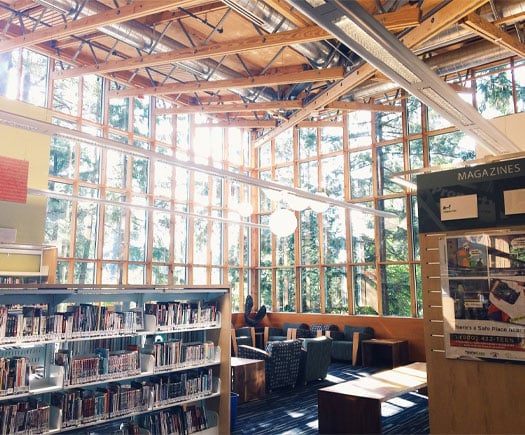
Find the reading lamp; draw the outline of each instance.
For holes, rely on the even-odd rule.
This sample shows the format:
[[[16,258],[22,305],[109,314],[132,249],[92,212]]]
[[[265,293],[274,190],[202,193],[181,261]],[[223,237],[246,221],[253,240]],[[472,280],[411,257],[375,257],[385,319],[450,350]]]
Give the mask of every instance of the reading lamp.
[[[398,39],[382,25],[356,1],[328,0],[286,0],[293,6],[396,83],[433,109],[458,128],[477,140],[478,144],[492,154],[501,154],[520,151],[519,147],[481,116],[475,108],[460,98],[455,91]]]

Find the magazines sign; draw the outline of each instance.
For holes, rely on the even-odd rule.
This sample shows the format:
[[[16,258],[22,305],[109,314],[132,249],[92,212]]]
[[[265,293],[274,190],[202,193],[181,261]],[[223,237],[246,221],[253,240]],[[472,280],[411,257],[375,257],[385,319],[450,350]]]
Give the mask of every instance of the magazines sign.
[[[525,233],[509,233],[484,234],[445,238],[441,243],[441,274],[446,357],[451,358],[517,362],[525,362]]]

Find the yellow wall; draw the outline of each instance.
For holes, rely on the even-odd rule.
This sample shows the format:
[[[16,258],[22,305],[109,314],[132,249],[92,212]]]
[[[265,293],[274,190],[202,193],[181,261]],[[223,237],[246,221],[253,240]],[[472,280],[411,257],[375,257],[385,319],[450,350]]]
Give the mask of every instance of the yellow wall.
[[[47,189],[48,181],[50,146],[50,136],[6,126],[0,124],[0,156],[29,161],[28,188],[41,189]],[[29,195],[25,204],[4,201],[0,201],[0,228],[13,228],[17,230],[16,243],[39,244],[43,243],[46,212],[46,198],[42,196]],[[40,120],[49,120],[45,109],[0,97],[0,110],[7,111]]]

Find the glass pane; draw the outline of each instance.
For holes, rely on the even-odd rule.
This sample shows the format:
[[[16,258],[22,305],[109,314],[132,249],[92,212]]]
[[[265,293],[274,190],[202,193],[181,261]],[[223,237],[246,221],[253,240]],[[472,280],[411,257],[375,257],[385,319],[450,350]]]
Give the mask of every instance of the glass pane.
[[[379,202],[379,209],[389,212],[397,214],[400,219],[390,218],[379,219],[381,261],[408,261],[407,225],[407,220],[405,204],[405,197],[387,199]]]
[[[378,166],[377,170],[378,190],[378,195],[384,195],[401,192],[405,189],[400,185],[392,181],[391,174],[401,172],[404,170],[404,156],[402,143],[398,143],[394,144],[377,147],[377,160]]]
[[[260,306],[265,305],[271,312],[272,302],[272,273],[271,269],[260,269],[259,272],[259,290]],[[277,285],[277,289],[279,289],[280,285]],[[242,301],[242,302],[244,306],[244,301]]]
[[[20,79],[19,70],[19,63],[21,50],[17,49],[10,52],[0,53],[0,72],[3,78],[0,82],[0,95],[5,96],[11,99],[17,99]]]
[[[276,261],[279,266],[292,266],[295,264],[295,260],[294,237],[277,237],[276,240]]]
[[[354,314],[358,315],[369,314],[378,315],[378,302],[376,268],[371,265],[369,266],[356,266],[352,267],[353,282]]]
[[[429,144],[429,164],[432,166],[454,163],[475,159],[475,143],[461,140],[464,134],[461,132],[452,132],[439,135],[431,136],[428,138]]]
[[[72,222],[72,216],[73,202],[67,200],[61,199],[47,198],[47,208],[45,228],[45,243],[52,244],[58,248],[57,253],[58,257],[63,257],[67,258],[71,256],[71,244]]]
[[[430,107],[427,106],[427,115],[428,131],[443,129],[452,126],[450,122],[444,118],[437,112]]]
[[[95,242],[97,238],[98,210],[98,206],[95,204],[82,201],[78,203],[77,210],[75,248],[75,258],[95,258]]]
[[[525,111],[525,61],[519,61],[515,63],[514,77],[516,88],[517,112],[521,112]]]
[[[188,218],[184,216],[180,215],[175,215],[175,232],[173,245],[174,251],[174,261],[177,263],[185,263],[187,260],[187,246],[188,222]]]
[[[351,187],[350,194],[352,198],[360,198],[372,196],[373,192],[372,185],[372,150],[366,150],[359,152],[354,152],[350,153],[350,185]]]
[[[325,313],[329,314],[348,314],[348,301],[346,269],[345,267],[327,267],[325,270],[325,281],[326,303]]]
[[[127,155],[121,152],[112,150],[108,150],[106,160],[107,158],[106,181],[106,185],[110,187],[121,188],[126,188],[127,170]]]
[[[21,85],[20,100],[41,107],[46,107],[48,71],[49,66],[48,57],[26,49],[22,49],[22,70],[21,74],[22,78],[20,82]]]
[[[55,137],[51,137],[51,144],[50,155],[49,176],[59,176],[65,178],[74,178],[75,158],[75,146],[70,141]]]
[[[396,316],[411,317],[411,305],[410,286],[409,265],[405,264],[393,264],[389,265],[381,265],[383,304],[383,316]]]
[[[375,121],[376,141],[378,142],[400,138],[402,137],[402,112],[377,112],[375,115]]]
[[[91,146],[82,144],[80,146],[80,155],[79,172],[78,176],[81,181],[92,183],[99,183],[100,171],[100,157],[101,149]]]
[[[288,129],[277,137],[275,140],[275,164],[290,162],[294,161],[293,160],[293,135],[292,129]]]
[[[375,221],[374,216],[368,213],[363,213],[359,211],[353,210],[350,212],[350,216],[352,251],[352,261],[355,263],[368,263],[375,262],[376,257],[375,244]],[[366,206],[370,206],[370,204],[362,204]]]
[[[134,104],[133,131],[134,133],[145,137],[149,137],[150,133],[150,108],[151,102],[150,97],[143,97],[139,98],[134,98]]]
[[[101,282],[105,284],[122,284],[122,264],[116,263],[104,263],[102,266],[102,271]]]
[[[129,261],[140,261],[144,262],[146,258],[146,249],[147,227],[147,212],[142,209],[131,209],[130,212],[130,226],[131,224],[129,242]]]
[[[156,122],[155,135],[155,139],[166,144],[172,144],[173,138],[173,124],[172,120],[174,115],[160,115],[155,118]]]
[[[83,88],[82,105],[82,117],[84,119],[99,123],[103,123],[103,78],[95,75],[87,75],[82,77]]]
[[[134,192],[147,193],[149,185],[149,159],[142,158],[136,157],[132,157],[132,189]]]
[[[317,155],[317,128],[299,128],[299,158],[302,159],[313,156]]]
[[[414,266],[414,270],[416,289],[416,317],[421,318],[423,317],[423,293],[422,286],[421,265],[416,263]]]
[[[406,99],[406,102],[408,133],[410,135],[422,132],[421,103],[417,98],[411,96]]]
[[[193,226],[194,233],[193,242],[193,247],[194,263],[203,264],[207,264],[209,246],[208,248],[208,220],[200,219],[195,218]]]
[[[419,262],[420,256],[419,233],[419,222],[417,201],[417,197],[414,195],[410,197],[411,205],[412,228],[413,250],[413,255],[415,260]]]
[[[271,237],[271,233],[269,229],[260,229],[259,236],[260,240],[259,245],[260,266],[271,266],[272,262],[272,254]],[[261,216],[261,223],[268,224],[267,217],[268,216]],[[265,222],[263,223],[262,221],[264,217]]]
[[[296,312],[295,294],[295,290],[296,286],[295,281],[295,270],[292,268],[279,268],[276,272],[276,297],[277,311],[282,312]]]
[[[240,286],[239,288],[240,280],[240,273],[239,269],[229,268],[228,273],[228,280],[231,290],[230,294],[231,302],[232,312],[241,312],[240,295]]]
[[[349,139],[349,148],[356,148],[366,146],[371,146],[372,142],[371,127],[371,111],[355,111],[348,114],[348,123]]]
[[[321,309],[320,304],[320,276],[319,269],[315,268],[301,268],[301,295],[302,307],[301,312],[309,312],[320,313]]]
[[[321,134],[320,153],[324,154],[342,150],[343,148],[343,131],[342,127],[322,127],[321,130]]]
[[[110,126],[117,129],[124,131],[128,131],[129,119],[129,98],[112,98],[109,102],[109,117],[108,121]]]
[[[410,170],[419,169],[424,167],[423,143],[422,139],[409,140],[409,160]],[[411,180],[414,181],[416,180]]]
[[[129,264],[128,267],[128,284],[142,285],[146,283],[145,280],[145,266],[140,264]]]
[[[165,212],[153,211],[153,235],[152,258],[154,262],[167,262],[169,261],[170,227],[170,214]]]
[[[152,284],[155,285],[168,285],[169,268],[168,266],[162,265],[153,265],[152,268]]]
[[[300,233],[300,238],[301,264],[307,265],[308,264],[319,264],[319,252],[320,248],[319,243],[318,218],[323,216],[316,213],[308,209],[300,213],[300,221],[299,225]]]
[[[206,285],[208,284],[207,275],[207,268],[205,267],[193,267],[193,280],[192,284],[195,285]]]
[[[105,205],[104,222],[104,232],[103,255],[104,259],[118,260],[122,259],[124,238],[125,210],[120,207]]]
[[[73,282],[77,284],[95,284],[95,264],[92,262],[75,262],[74,267],[74,273]]]
[[[272,157],[271,148],[271,142],[267,142],[261,146],[258,153],[259,159],[259,167],[266,167],[271,165],[271,155]]]
[[[341,263],[345,263],[347,259],[346,242],[346,214],[345,209],[338,207],[330,207],[327,212],[323,213],[323,226],[324,236],[323,240],[324,244],[323,248],[324,258],[324,262],[330,264]]]
[[[482,76],[477,78],[475,82],[476,86],[476,98],[478,110],[484,118],[489,119],[508,114],[514,113],[513,102],[513,93],[511,72],[503,70],[508,65],[502,65],[476,73]]]
[[[156,196],[166,197],[167,198],[171,197],[172,189],[172,183],[173,177],[172,166],[166,163],[157,161],[153,164],[155,165],[154,178],[154,192]]]
[[[209,221],[211,226],[211,239],[209,242],[209,249],[211,252],[211,265],[222,265],[222,258],[223,234],[222,230],[223,226],[222,223],[215,221]],[[212,280],[213,283],[220,283],[221,281]],[[216,215],[218,213],[213,213]]]
[[[321,160],[321,166],[322,174],[321,187],[329,197],[340,200],[344,200],[344,166],[345,160],[341,154],[330,158],[325,158]]]
[[[185,285],[183,284],[188,284],[187,279],[187,271],[186,267],[180,266],[176,266],[174,267],[173,268],[173,280],[174,284]]]
[[[59,112],[75,116],[78,116],[79,82],[79,78],[69,78],[67,79],[59,79],[53,81],[54,90],[53,91],[53,109]]]

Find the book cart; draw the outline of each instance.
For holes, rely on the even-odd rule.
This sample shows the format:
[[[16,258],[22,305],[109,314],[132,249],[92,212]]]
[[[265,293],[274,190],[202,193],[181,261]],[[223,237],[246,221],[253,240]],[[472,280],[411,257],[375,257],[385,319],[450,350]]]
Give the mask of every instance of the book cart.
[[[133,433],[140,434],[200,433],[209,434],[228,433],[230,408],[230,370],[229,333],[231,313],[229,287],[215,286],[176,287],[126,286],[84,286],[45,284],[4,285],[0,286],[0,434],[41,434],[64,432],[91,434]]]

